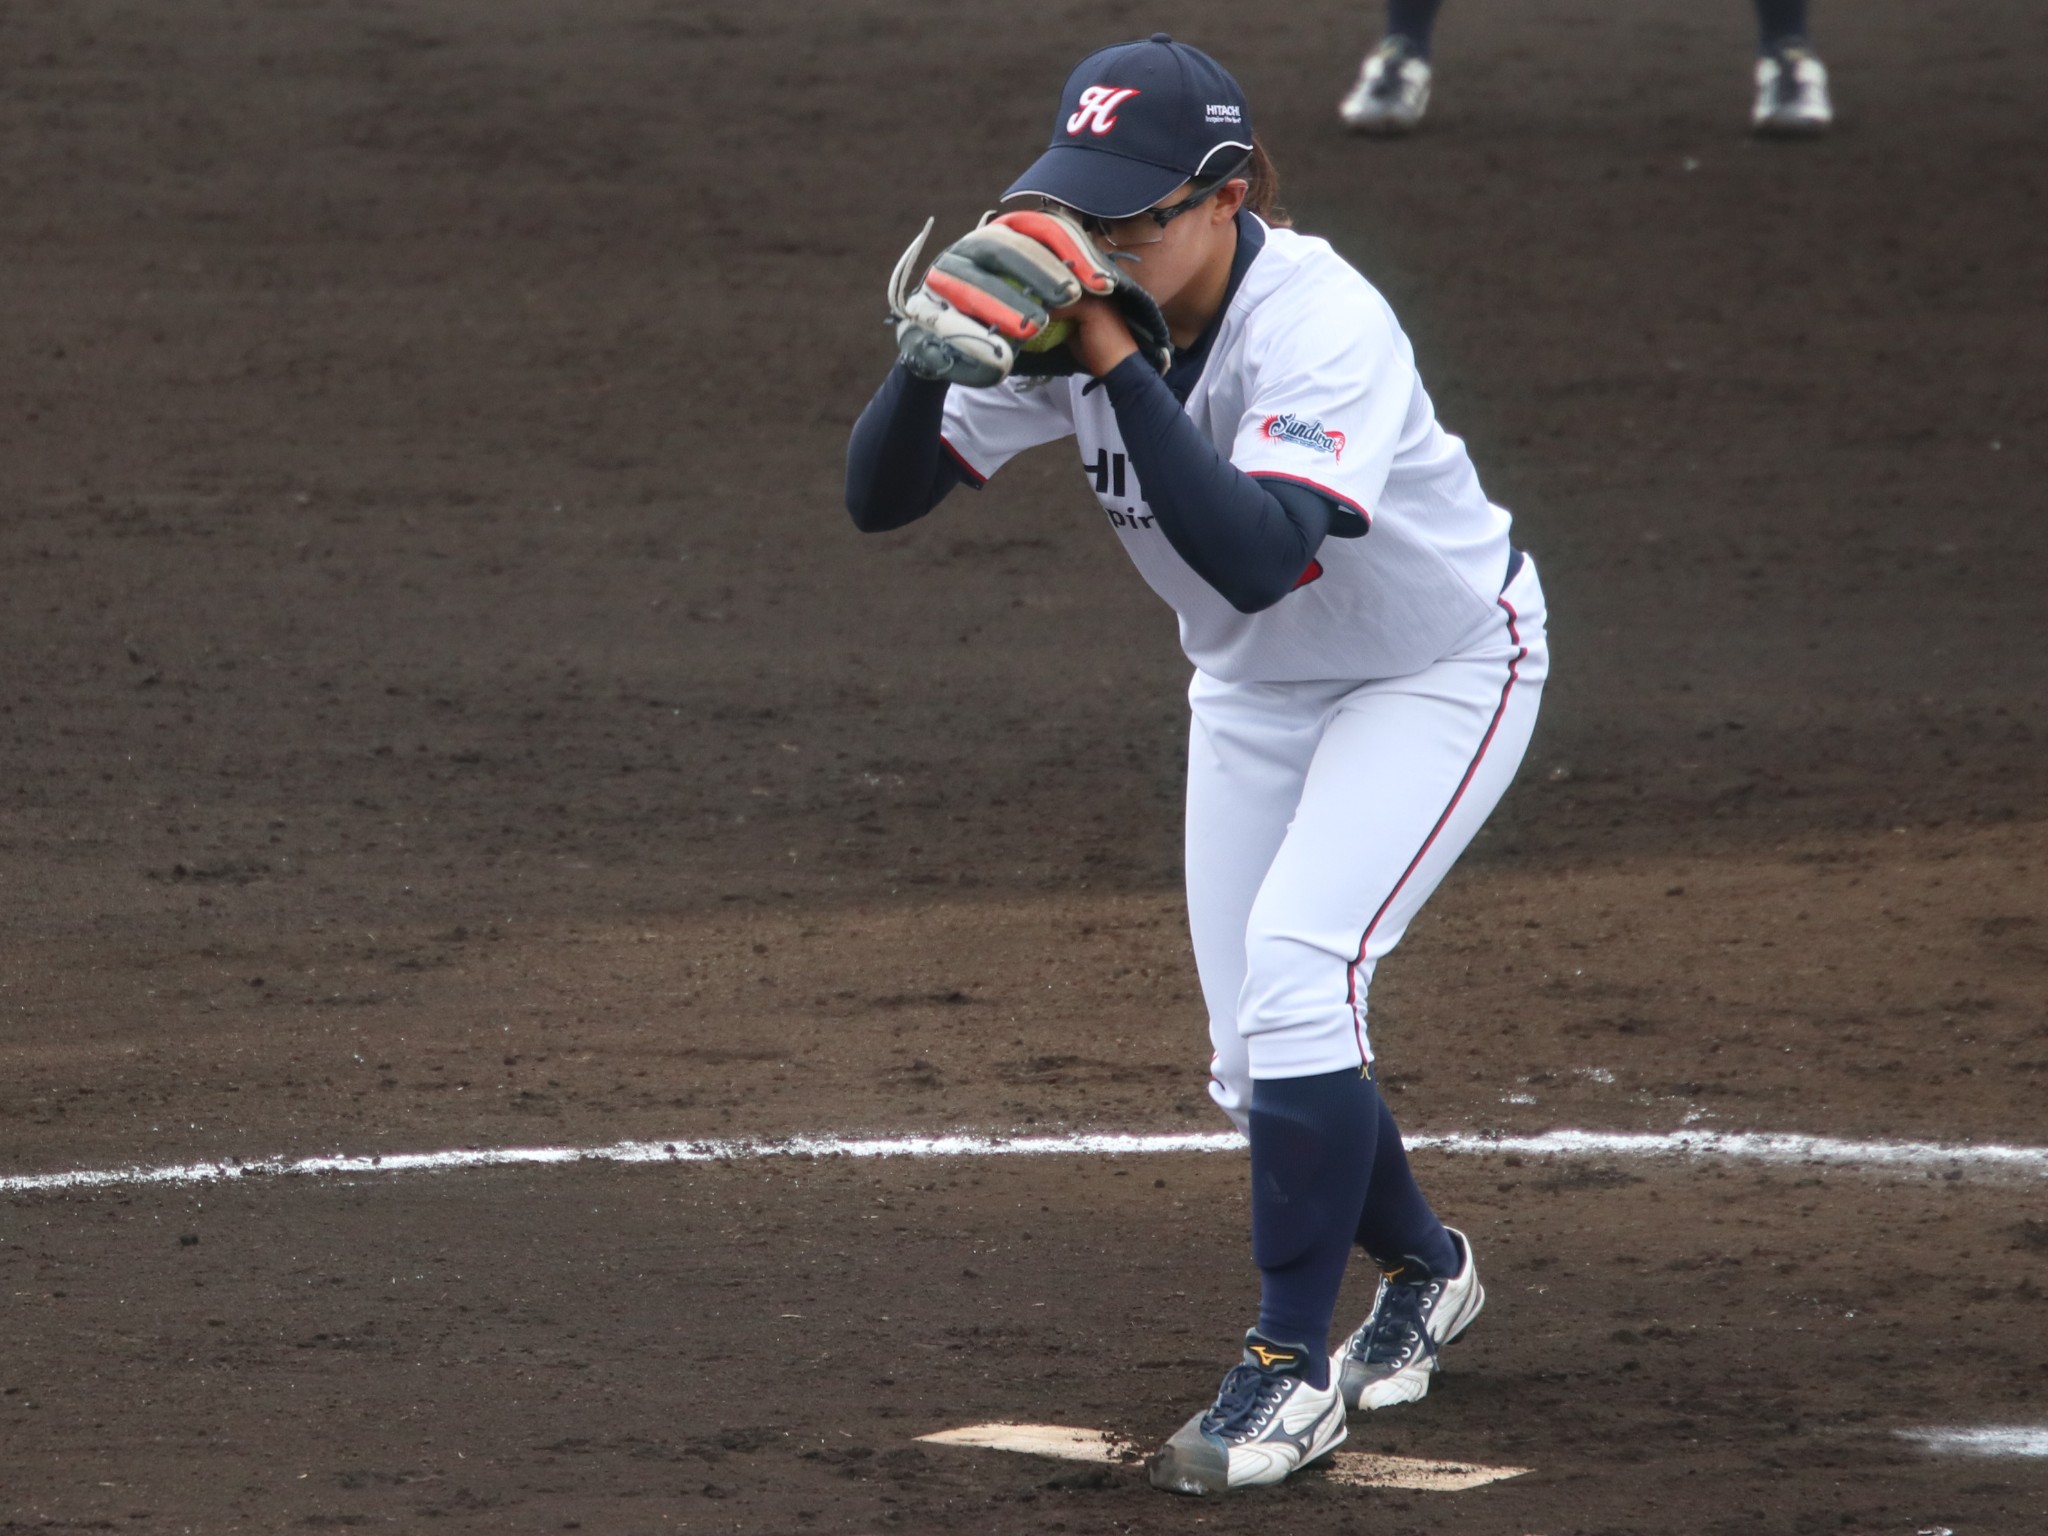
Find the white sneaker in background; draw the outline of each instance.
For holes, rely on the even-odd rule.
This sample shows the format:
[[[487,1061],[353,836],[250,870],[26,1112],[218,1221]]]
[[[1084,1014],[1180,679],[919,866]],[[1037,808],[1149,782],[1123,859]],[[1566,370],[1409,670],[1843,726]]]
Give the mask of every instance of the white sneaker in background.
[[[1826,69],[1822,62],[1804,46],[1789,46],[1759,57],[1755,70],[1756,93],[1752,116],[1752,130],[1763,136],[1800,137],[1822,134],[1831,126],[1833,116]]]
[[[1356,84],[1340,105],[1340,118],[1354,131],[1372,134],[1395,135],[1414,131],[1422,118],[1429,102],[1432,74],[1430,63],[1416,54],[1407,38],[1396,35],[1388,37],[1364,59]]]

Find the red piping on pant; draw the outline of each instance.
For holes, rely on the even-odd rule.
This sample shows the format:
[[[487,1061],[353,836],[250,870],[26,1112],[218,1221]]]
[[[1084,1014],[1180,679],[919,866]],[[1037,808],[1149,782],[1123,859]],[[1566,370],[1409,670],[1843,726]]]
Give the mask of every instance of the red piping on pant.
[[[1513,687],[1518,679],[1519,663],[1528,655],[1528,648],[1520,643],[1517,612],[1504,596],[1496,601],[1507,614],[1510,640],[1518,648],[1512,658],[1498,704],[1484,736],[1450,800],[1424,842],[1367,925],[1359,942],[1356,958],[1347,965],[1347,999],[1354,1017],[1354,1031],[1363,1068],[1367,1060],[1358,995],[1358,976],[1371,936],[1381,919],[1433,845],[1468,788],[1503,719]]]

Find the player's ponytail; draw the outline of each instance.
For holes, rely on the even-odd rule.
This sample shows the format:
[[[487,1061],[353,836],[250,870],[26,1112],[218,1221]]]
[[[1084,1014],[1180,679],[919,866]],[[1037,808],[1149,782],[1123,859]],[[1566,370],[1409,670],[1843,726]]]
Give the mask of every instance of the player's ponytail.
[[[1278,172],[1259,137],[1254,132],[1252,151],[1244,173],[1249,184],[1244,205],[1270,225],[1278,227],[1291,227],[1291,219],[1278,201],[1279,185]]]

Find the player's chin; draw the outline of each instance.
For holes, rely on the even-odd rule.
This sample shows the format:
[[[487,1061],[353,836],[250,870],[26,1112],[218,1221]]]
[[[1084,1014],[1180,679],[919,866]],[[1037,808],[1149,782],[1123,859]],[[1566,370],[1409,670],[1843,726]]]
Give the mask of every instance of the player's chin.
[[[1163,304],[1171,297],[1171,291],[1178,286],[1169,281],[1170,274],[1163,271],[1155,264],[1148,264],[1144,256],[1134,254],[1131,260],[1119,263],[1124,273],[1134,284],[1152,297],[1154,301]]]
[[[1165,252],[1148,257],[1140,256],[1136,262],[1124,265],[1125,274],[1162,306],[1170,302],[1187,287],[1197,274],[1197,265],[1185,261],[1180,252]]]

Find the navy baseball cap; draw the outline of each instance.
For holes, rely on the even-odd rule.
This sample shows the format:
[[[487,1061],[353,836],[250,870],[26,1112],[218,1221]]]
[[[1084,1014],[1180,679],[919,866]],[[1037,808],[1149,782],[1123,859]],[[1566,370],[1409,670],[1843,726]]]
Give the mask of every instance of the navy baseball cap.
[[[1067,80],[1049,147],[1003,196],[1039,195],[1100,218],[1123,218],[1152,206],[1184,182],[1230,169],[1252,148],[1250,113],[1242,90],[1229,72],[1202,51],[1160,32],[1149,39],[1105,48],[1083,59]]]

